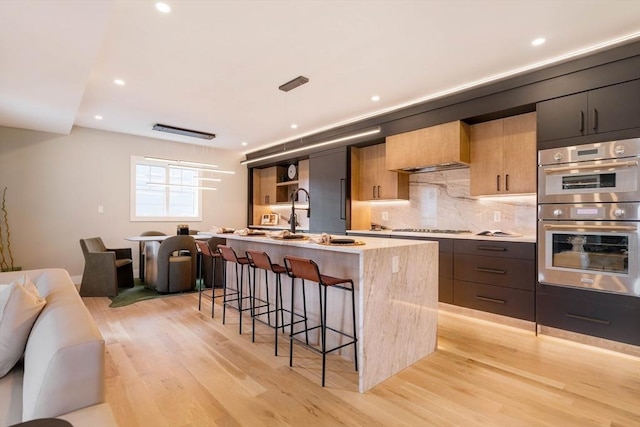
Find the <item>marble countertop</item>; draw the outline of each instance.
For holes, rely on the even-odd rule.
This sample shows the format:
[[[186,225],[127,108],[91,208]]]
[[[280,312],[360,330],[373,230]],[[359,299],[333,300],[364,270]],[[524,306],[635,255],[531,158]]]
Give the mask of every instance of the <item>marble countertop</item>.
[[[401,232],[389,230],[371,231],[373,230],[347,230],[347,235],[354,233],[382,237],[396,237],[394,236],[402,237],[429,238],[437,238],[458,239],[475,240],[498,241],[536,243],[536,235],[511,237],[505,236],[481,236],[471,233],[460,234],[440,233]]]
[[[228,240],[249,241],[259,243],[265,243],[273,245],[300,247],[336,252],[355,253],[362,253],[369,250],[410,246],[418,244],[427,244],[432,243],[426,240],[422,241],[399,239],[381,239],[373,237],[352,237],[358,242],[365,243],[361,245],[329,245],[317,243],[312,239],[321,237],[316,234],[303,234],[310,239],[303,240],[287,239],[278,239],[269,237],[265,235],[259,236],[245,236],[229,233],[224,234],[210,234],[208,235],[223,238]],[[334,238],[348,237],[349,236],[331,235]]]

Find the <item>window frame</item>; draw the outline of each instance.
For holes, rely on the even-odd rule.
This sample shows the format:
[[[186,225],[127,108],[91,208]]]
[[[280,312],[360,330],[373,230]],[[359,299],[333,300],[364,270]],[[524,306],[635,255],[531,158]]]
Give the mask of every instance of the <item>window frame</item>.
[[[197,205],[194,210],[196,211],[196,215],[192,216],[172,216],[168,215],[156,216],[137,216],[137,208],[138,190],[137,185],[137,166],[141,165],[157,167],[161,167],[165,169],[165,183],[169,183],[169,172],[171,168],[186,169],[170,163],[164,163],[151,160],[147,160],[142,156],[131,156],[130,169],[130,222],[166,222],[187,221],[191,222],[202,221],[202,189],[188,189],[194,192],[194,201]],[[165,207],[165,213],[169,208],[171,200],[170,195],[171,187],[164,187]],[[200,175],[196,171],[196,176]]]

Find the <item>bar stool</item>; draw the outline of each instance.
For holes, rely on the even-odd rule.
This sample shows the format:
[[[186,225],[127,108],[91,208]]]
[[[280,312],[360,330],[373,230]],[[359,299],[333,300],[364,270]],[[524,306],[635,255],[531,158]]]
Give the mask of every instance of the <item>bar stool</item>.
[[[244,267],[249,265],[248,257],[237,257],[235,250],[231,247],[226,245],[218,244],[218,249],[221,256],[224,261],[223,278],[224,285],[223,290],[223,325],[226,320],[226,306],[233,302],[237,302],[237,308],[239,312],[239,334],[242,334],[242,316],[243,312],[249,310],[253,313],[253,298],[251,290],[251,285],[250,276],[248,276],[249,280],[249,296],[245,296],[243,292],[244,278]],[[234,263],[235,267],[236,288],[230,290],[234,291],[230,295],[227,291],[227,263]],[[249,300],[249,308],[244,308],[244,300]],[[238,274],[238,266],[240,266],[240,274]],[[229,300],[229,296],[234,297]]]
[[[215,276],[217,259],[221,259],[220,252],[212,250],[209,241],[196,240],[195,242],[200,253],[200,268],[201,280],[198,288],[199,292],[198,299],[198,310],[201,310],[202,295],[212,300],[212,304],[211,317],[214,318],[215,299],[225,296],[224,294],[216,296],[215,293]],[[208,256],[212,258],[212,283],[211,292],[210,296],[206,291],[203,291],[204,284],[204,276],[203,261],[205,256]]]
[[[349,345],[354,345],[354,354],[355,370],[358,371],[357,354],[357,342],[355,308],[355,295],[354,284],[351,279],[337,278],[321,274],[318,266],[312,259],[290,256],[285,256],[284,261],[288,274],[292,279],[292,289],[291,308],[293,313],[294,294],[294,283],[296,278],[302,279],[303,290],[305,280],[307,280],[318,283],[320,316],[320,324],[310,328],[305,324],[305,329],[294,333],[293,325],[291,326],[290,339],[290,366],[292,366],[293,352],[293,339],[299,340],[294,336],[305,331],[306,337],[306,344],[313,350],[322,353],[322,386],[325,387],[325,378],[326,356],[327,354]],[[327,289],[330,287],[351,292],[353,329],[353,335],[349,335],[343,331],[338,330],[327,325]],[[350,341],[327,350],[326,336],[327,330],[334,332],[351,339]],[[320,337],[321,341],[321,345],[320,349],[308,344],[308,332],[319,328],[321,329]]]
[[[285,327],[290,325],[290,323],[285,324],[284,313],[290,313],[289,321],[296,323],[306,321],[306,303],[305,308],[304,315],[300,315],[285,309],[282,294],[281,274],[287,273],[286,267],[277,264],[273,264],[268,254],[261,251],[247,250],[247,257],[254,272],[253,285],[254,302],[257,301],[267,304],[255,306],[252,318],[253,332],[251,341],[255,341],[255,322],[257,320],[273,328],[275,333],[274,341],[275,353],[276,357],[278,354],[278,331],[280,328],[284,334]],[[257,298],[256,289],[256,269],[264,270],[265,274],[266,301]],[[275,309],[272,311],[269,296],[269,284],[268,280],[269,272],[275,274],[276,278],[274,294],[275,298]],[[267,315],[267,322],[263,320],[259,317]],[[274,323],[271,322],[271,314],[274,313]],[[295,316],[301,317],[301,320],[295,321]],[[260,310],[266,307],[266,311]]]

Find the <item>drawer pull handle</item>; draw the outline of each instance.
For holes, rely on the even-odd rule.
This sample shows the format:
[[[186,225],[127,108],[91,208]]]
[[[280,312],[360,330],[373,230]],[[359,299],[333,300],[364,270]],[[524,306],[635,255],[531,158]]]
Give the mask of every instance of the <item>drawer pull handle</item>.
[[[500,269],[496,269],[481,267],[476,267],[475,270],[481,272],[491,273],[496,274],[504,274],[508,271]]]
[[[567,313],[566,316],[572,318],[580,320],[582,320],[605,325],[609,325],[611,322],[607,320],[596,319],[594,318],[571,314],[572,313]]]
[[[478,251],[479,250],[492,251],[506,251],[507,249],[503,247],[487,246],[477,246]]]
[[[504,304],[507,302],[504,300],[491,298],[478,295],[476,295],[476,299],[478,299],[484,301],[496,303],[500,304]]]

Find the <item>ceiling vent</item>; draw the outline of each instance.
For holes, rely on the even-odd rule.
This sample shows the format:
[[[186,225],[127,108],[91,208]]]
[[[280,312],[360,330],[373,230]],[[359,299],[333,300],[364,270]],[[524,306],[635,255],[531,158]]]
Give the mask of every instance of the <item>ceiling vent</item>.
[[[209,140],[212,140],[217,135],[197,131],[180,128],[170,126],[161,124],[155,124],[152,129],[157,131],[174,134],[191,137]]]
[[[309,79],[303,76],[298,76],[292,80],[280,86],[279,85],[279,89],[285,92],[291,91],[292,90],[310,81],[309,80]]]

